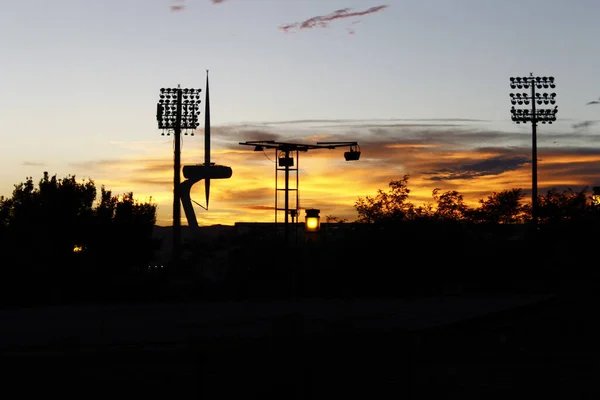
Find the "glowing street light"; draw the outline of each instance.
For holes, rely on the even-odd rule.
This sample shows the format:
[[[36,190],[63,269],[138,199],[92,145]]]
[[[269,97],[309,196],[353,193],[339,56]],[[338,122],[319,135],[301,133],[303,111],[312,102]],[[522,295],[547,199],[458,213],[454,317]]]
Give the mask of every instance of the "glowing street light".
[[[305,232],[318,232],[320,229],[320,215],[319,217],[320,209],[306,209],[305,226]]]
[[[512,121],[518,124],[523,123],[531,123],[532,127],[532,219],[534,227],[537,227],[538,219],[537,168],[537,126],[538,122],[544,124],[551,124],[556,120],[556,116],[558,109],[556,105],[556,93],[538,92],[547,89],[555,89],[555,83],[554,77],[535,77],[531,74],[527,77],[510,77],[510,89],[526,89],[521,92],[510,93],[511,103],[511,117]]]
[[[157,111],[156,116],[158,124],[158,128],[162,130],[162,136],[170,136],[172,131],[174,135],[174,173],[173,196],[173,260],[176,264],[179,258],[181,241],[181,195],[180,191],[181,175],[181,133],[194,135],[193,131],[199,126],[200,102],[201,104],[200,95],[201,89],[185,88],[181,88],[178,84],[178,88],[160,88],[160,98],[157,104]]]

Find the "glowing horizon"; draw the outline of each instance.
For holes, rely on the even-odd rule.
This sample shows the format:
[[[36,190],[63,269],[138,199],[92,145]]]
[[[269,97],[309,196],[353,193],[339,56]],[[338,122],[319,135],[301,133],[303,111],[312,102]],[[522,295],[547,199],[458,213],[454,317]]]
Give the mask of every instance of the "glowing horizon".
[[[442,191],[457,190],[469,206],[477,207],[479,200],[502,190],[521,188],[529,197],[531,188],[530,135],[489,130],[471,122],[450,128],[440,125],[425,124],[421,127],[399,123],[382,129],[382,122],[371,121],[369,126],[353,121],[346,121],[346,127],[330,127],[328,135],[318,135],[311,131],[323,130],[321,120],[315,128],[305,122],[297,132],[293,123],[285,126],[265,124],[258,130],[255,125],[213,126],[213,160],[218,164],[230,166],[234,172],[231,179],[213,181],[209,211],[195,207],[200,226],[219,224],[232,225],[236,222],[274,222],[275,188],[275,151],[255,152],[252,147],[239,145],[240,141],[264,139],[298,143],[315,144],[315,140],[358,141],[362,152],[360,160],[347,162],[342,157],[347,148],[310,150],[300,154],[299,189],[300,209],[319,208],[322,217],[333,216],[351,221],[358,217],[354,206],[359,197],[376,196],[378,188],[387,192],[389,181],[409,175],[410,202],[417,206],[433,202],[432,191],[437,188]],[[120,142],[116,145],[139,149],[144,146],[146,152],[126,160],[104,160],[73,165],[75,169],[83,171],[99,185],[104,185],[115,194],[132,191],[138,200],[151,198],[158,206],[157,225],[167,226],[172,224],[172,153],[168,150],[173,138],[166,137],[155,142],[135,143]],[[560,148],[549,146],[560,135],[555,127],[551,132],[539,127],[540,141],[538,148],[538,186],[541,193],[550,188],[578,190],[595,185],[599,170],[600,148],[564,146]],[[201,164],[203,159],[203,132],[201,127],[194,137],[184,137],[182,165]],[[191,196],[201,203],[204,196],[203,185],[194,185]],[[576,143],[581,135],[570,133],[569,140]],[[472,142],[481,142],[481,147],[472,147]],[[348,129],[354,130],[354,136],[344,132]],[[280,176],[279,187],[284,184]],[[188,224],[183,217],[182,224]]]

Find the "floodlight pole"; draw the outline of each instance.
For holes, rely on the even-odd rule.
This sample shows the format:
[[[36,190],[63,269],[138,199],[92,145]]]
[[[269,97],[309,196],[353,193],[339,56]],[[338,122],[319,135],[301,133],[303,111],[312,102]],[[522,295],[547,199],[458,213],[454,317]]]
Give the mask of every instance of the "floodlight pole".
[[[181,252],[181,196],[180,191],[181,175],[181,123],[182,101],[182,89],[178,86],[176,93],[177,93],[176,108],[176,116],[174,130],[174,168],[173,205],[173,237],[172,256],[175,266],[177,266]]]
[[[182,130],[186,130],[184,135],[188,135],[188,130],[192,130],[191,135],[194,135],[193,130],[198,127],[198,103],[200,103],[199,96],[201,89],[182,89],[179,84],[177,88],[161,88],[160,93],[160,99],[157,105],[157,116],[158,128],[163,130],[162,135],[170,136],[170,132],[173,131],[174,137],[173,191],[173,220],[172,243],[172,262],[175,268],[178,266],[181,253],[181,140]]]
[[[537,230],[538,222],[538,211],[539,207],[538,200],[538,187],[537,164],[537,121],[536,112],[535,89],[535,84],[531,84],[531,93],[532,103],[531,109],[532,117],[531,115],[532,135],[532,223],[535,231]]]
[[[552,124],[556,119],[556,115],[558,110],[556,106],[552,109],[537,108],[536,105],[549,104],[554,105],[556,94],[540,93],[536,92],[536,88],[540,89],[545,88],[555,88],[554,77],[534,77],[532,72],[529,77],[510,77],[510,85],[512,89],[526,89],[530,88],[530,94],[524,93],[510,93],[512,106],[511,110],[512,120],[517,123],[531,123],[532,129],[532,206],[531,214],[534,232],[537,232],[539,213],[538,189],[537,142],[537,126],[538,122]],[[514,105],[528,105],[531,101],[531,109],[516,109]]]

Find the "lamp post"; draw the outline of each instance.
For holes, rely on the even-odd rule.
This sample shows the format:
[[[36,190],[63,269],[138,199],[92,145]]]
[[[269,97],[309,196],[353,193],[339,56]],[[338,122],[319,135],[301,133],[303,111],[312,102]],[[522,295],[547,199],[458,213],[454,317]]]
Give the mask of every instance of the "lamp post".
[[[538,219],[537,161],[537,126],[538,122],[544,124],[551,124],[555,121],[558,110],[555,99],[556,93],[540,92],[544,89],[555,89],[554,77],[545,77],[536,76],[535,78],[531,72],[530,76],[524,77],[510,77],[510,89],[526,89],[522,92],[510,93],[511,103],[511,119],[518,124],[523,123],[531,123],[532,129],[532,220],[534,231],[537,229]],[[547,107],[551,105],[555,106],[552,109]]]
[[[199,126],[198,116],[200,115],[199,106],[201,102],[200,97],[201,89],[181,88],[178,84],[178,88],[160,88],[160,98],[157,104],[157,112],[156,116],[158,124],[158,128],[162,130],[162,136],[170,136],[173,131],[174,140],[173,217],[172,248],[172,255],[173,263],[177,264],[179,260],[181,243],[181,195],[180,191],[181,175],[181,133],[194,135],[193,131]]]
[[[276,166],[275,215],[275,221],[277,224],[277,211],[284,211],[284,230],[285,240],[287,243],[288,237],[288,220],[290,213],[294,218],[297,214],[298,208],[298,175],[296,175],[297,182],[294,189],[290,188],[289,181],[290,170],[292,170],[298,173],[298,164],[293,170],[294,164],[294,158],[291,154],[295,153],[298,160],[299,156],[299,151],[306,152],[313,149],[334,149],[340,147],[349,147],[349,151],[344,153],[344,157],[346,161],[357,161],[360,157],[360,147],[357,142],[318,142],[315,144],[303,144],[278,142],[270,140],[266,141],[255,141],[239,142],[240,145],[254,146],[254,151],[264,151],[265,148],[275,149],[277,160]],[[280,189],[277,187],[278,170],[284,170],[284,188]],[[295,208],[290,211],[289,192],[292,190],[296,191],[296,199]],[[278,208],[278,190],[284,190],[284,209]]]

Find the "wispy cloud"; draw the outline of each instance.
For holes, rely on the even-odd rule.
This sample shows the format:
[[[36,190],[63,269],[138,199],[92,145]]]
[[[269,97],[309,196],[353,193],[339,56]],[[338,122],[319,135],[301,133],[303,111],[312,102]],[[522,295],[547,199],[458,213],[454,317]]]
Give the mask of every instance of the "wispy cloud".
[[[184,10],[185,8],[184,0],[172,0],[173,4],[169,8],[171,12],[176,12]]]
[[[574,130],[581,131],[587,130],[588,128],[596,124],[598,121],[591,120],[588,120],[573,124],[572,123],[572,127]]]
[[[21,164],[24,166],[29,166],[40,167],[45,166],[45,164],[40,162],[35,162],[25,161]]]
[[[591,101],[585,104],[588,105],[595,105],[600,104],[600,98],[597,100]]]
[[[174,4],[169,7],[170,11],[175,12],[181,11],[185,10],[186,6],[185,4],[185,0],[172,0],[173,2],[178,4]],[[220,4],[228,0],[210,0],[212,4]]]
[[[427,119],[415,119],[393,118],[386,119],[315,119],[293,120],[263,122],[263,125],[290,125],[309,124],[313,125],[317,123],[326,124],[338,124],[346,126],[360,124],[368,124],[371,126],[389,123],[445,123],[486,122],[490,122],[486,120],[463,118]]]
[[[290,33],[296,30],[301,29],[324,28],[328,27],[330,22],[341,19],[363,16],[379,12],[388,7],[388,5],[380,5],[361,11],[353,11],[349,8],[340,9],[326,15],[313,17],[300,22],[297,22],[280,26],[279,28],[286,33]],[[350,29],[349,33],[353,34],[355,30]],[[354,21],[353,24],[357,23],[359,21]]]
[[[461,165],[451,169],[447,168],[431,172],[424,172],[424,175],[434,175],[425,179],[436,181],[443,181],[461,179],[472,179],[483,176],[490,175],[498,175],[508,171],[515,170],[529,163],[530,159],[526,157],[522,156],[509,157],[505,156],[497,156],[471,164]]]

